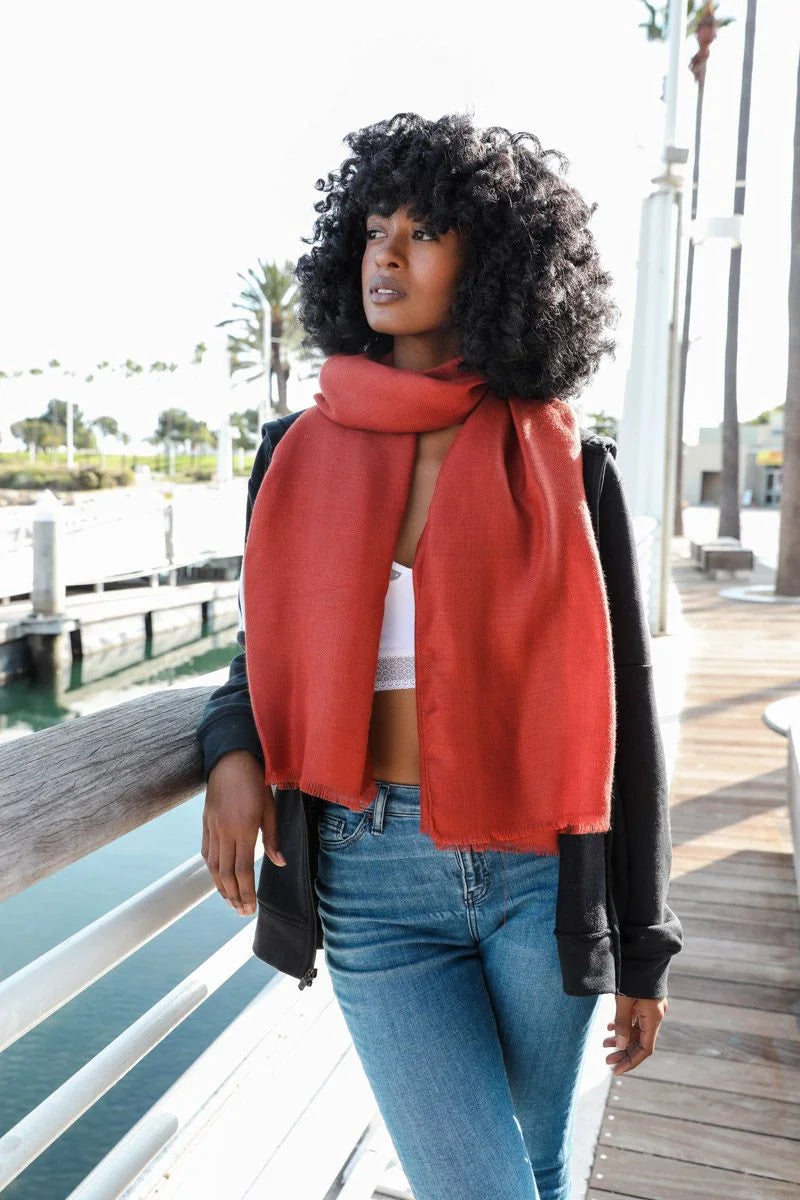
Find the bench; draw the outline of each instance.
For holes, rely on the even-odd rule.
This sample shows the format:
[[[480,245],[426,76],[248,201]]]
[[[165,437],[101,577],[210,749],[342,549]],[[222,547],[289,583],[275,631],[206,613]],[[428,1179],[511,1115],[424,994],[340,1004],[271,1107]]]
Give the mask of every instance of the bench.
[[[700,570],[708,573],[724,570],[735,572],[739,570],[753,570],[755,563],[753,550],[742,547],[738,539],[731,537],[722,537],[710,541],[702,542],[690,542],[691,556]]]

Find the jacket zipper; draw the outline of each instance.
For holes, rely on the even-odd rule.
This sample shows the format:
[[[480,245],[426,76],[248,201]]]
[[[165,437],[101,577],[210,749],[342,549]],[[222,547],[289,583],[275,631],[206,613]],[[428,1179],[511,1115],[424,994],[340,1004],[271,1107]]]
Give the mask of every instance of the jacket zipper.
[[[421,660],[418,647],[419,617],[419,597],[420,551],[428,525],[427,518],[420,535],[412,562],[412,588],[414,595],[415,620],[414,627],[415,675],[415,692],[420,765],[423,773],[420,777],[422,781],[425,770],[425,762],[421,697],[421,675],[420,668]],[[427,810],[423,805],[423,796],[427,802],[427,787],[420,787],[420,823],[422,827],[426,827]],[[430,503],[428,513],[430,515]]]
[[[311,986],[314,978],[317,975],[318,971],[316,967],[312,967],[302,976],[298,985],[299,989],[301,990],[307,986]]]
[[[316,911],[314,888],[312,883],[311,856],[310,850],[311,840],[308,827],[309,811],[302,794],[298,789],[299,801],[303,809],[303,831],[305,843],[303,850],[306,862],[306,896],[308,908],[311,918],[311,964],[300,978],[298,985],[299,990],[312,985],[314,979],[318,973],[318,969],[313,965],[316,958],[317,946],[317,925],[318,917]]]

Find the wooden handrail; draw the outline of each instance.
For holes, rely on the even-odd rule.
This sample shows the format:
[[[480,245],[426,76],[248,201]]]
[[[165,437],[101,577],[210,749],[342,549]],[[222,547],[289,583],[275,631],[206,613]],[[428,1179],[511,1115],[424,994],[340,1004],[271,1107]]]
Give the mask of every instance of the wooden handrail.
[[[0,745],[0,902],[194,796],[204,787],[201,752],[195,731],[213,687],[166,689]]]

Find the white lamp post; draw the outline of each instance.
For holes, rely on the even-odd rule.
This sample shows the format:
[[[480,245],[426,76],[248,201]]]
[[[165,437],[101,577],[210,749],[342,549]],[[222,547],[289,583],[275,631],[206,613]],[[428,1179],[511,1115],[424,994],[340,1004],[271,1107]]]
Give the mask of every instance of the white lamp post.
[[[697,245],[702,244],[711,239],[726,239],[730,241],[732,248],[742,247],[744,217],[740,213],[727,216],[710,216],[698,218],[690,223],[689,234],[693,242]]]
[[[677,421],[679,370],[678,316],[680,303],[680,283],[686,242],[683,233],[684,180],[680,167],[688,161],[688,150],[676,144],[683,73],[681,58],[686,37],[687,17],[685,0],[669,0],[669,68],[665,83],[665,118],[661,172],[652,180],[657,189],[645,198],[642,208],[637,289],[632,345],[619,438],[619,462],[625,478],[628,501],[634,515],[649,516],[654,522],[653,548],[642,576],[648,596],[648,616],[652,634],[667,632],[667,606],[678,437]]]

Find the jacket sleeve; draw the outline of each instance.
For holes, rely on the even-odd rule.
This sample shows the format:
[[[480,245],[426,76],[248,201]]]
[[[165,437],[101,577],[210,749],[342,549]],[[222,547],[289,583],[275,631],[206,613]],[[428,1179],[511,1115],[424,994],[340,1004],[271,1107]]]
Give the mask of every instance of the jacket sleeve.
[[[196,733],[201,746],[206,782],[212,769],[224,754],[234,750],[247,750],[264,763],[263,754],[251,707],[245,660],[245,639],[242,576],[240,571],[239,590],[239,626],[236,639],[242,652],[232,659],[227,681],[212,693],[206,705]],[[245,525],[245,543],[257,493],[271,457],[271,442],[264,432],[261,443],[257,451],[248,484]]]
[[[656,704],[650,648],[650,630],[642,594],[633,524],[624,494],[619,468],[609,452],[600,503],[600,556],[605,576],[611,620],[616,687],[617,728],[612,856],[614,899],[620,934],[620,993],[639,998],[658,998],[666,995],[669,961],[682,947],[681,924],[666,902],[671,868],[671,841],[668,800],[669,787],[664,750]]]

